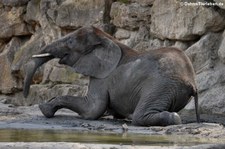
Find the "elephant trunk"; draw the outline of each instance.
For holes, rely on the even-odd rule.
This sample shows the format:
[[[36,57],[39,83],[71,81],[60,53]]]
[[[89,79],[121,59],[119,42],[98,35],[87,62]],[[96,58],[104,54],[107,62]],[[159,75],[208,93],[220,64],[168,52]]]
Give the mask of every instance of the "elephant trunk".
[[[47,53],[44,57],[41,53],[40,55],[34,55],[32,60],[28,62],[25,66],[25,76],[23,90],[23,94],[25,98],[28,96],[31,82],[32,82],[32,78],[37,69],[43,64],[50,60],[54,58],[54,57],[49,54],[48,56]]]

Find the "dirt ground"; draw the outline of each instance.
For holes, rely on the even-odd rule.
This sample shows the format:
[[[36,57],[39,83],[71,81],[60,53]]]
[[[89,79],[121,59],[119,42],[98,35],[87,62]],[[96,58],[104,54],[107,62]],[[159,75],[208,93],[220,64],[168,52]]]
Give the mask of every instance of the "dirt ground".
[[[42,147],[47,148],[55,148],[55,146],[63,148],[120,148],[209,148],[213,146],[217,148],[225,148],[225,129],[223,125],[225,121],[224,117],[202,115],[202,119],[203,123],[195,124],[195,115],[185,114],[185,111],[181,116],[185,124],[163,127],[136,127],[131,125],[130,121],[126,120],[116,120],[109,116],[104,117],[98,120],[93,121],[80,119],[78,115],[71,111],[63,109],[57,112],[55,117],[49,119],[44,117],[41,113],[37,105],[27,107],[19,106],[21,107],[16,107],[12,105],[6,104],[2,101],[0,101],[0,130],[9,129],[36,129],[43,130],[41,129],[54,130],[71,130],[80,132],[84,131],[86,132],[97,133],[102,132],[100,133],[131,134],[158,135],[165,135],[176,136],[180,137],[185,136],[193,137],[205,140],[210,140],[206,144],[187,146],[189,147],[171,146],[164,147],[162,146],[148,146],[122,145],[124,146],[113,144],[114,145],[106,144],[91,144],[75,142],[76,143],[60,142],[17,142],[2,142],[0,139],[0,148],[38,148]],[[216,122],[214,123],[207,123],[209,122]]]

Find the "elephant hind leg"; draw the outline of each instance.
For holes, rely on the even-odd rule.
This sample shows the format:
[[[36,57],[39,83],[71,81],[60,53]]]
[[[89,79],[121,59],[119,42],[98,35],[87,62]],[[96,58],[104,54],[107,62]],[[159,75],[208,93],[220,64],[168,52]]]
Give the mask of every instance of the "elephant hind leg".
[[[144,91],[142,92],[143,94],[137,105],[133,114],[132,121],[133,125],[150,126],[161,126],[174,125],[181,124],[181,120],[180,116],[176,113],[177,112],[169,109],[174,106],[179,106],[174,104],[183,104],[182,102],[180,103],[174,102],[176,99],[177,92],[178,92],[177,88],[174,87],[175,85],[171,83],[171,84],[167,82],[169,84],[165,84],[163,85],[157,84],[149,90],[148,91]],[[185,98],[181,100],[185,101]]]
[[[179,115],[175,112],[162,111],[164,112],[152,113],[147,114],[149,115],[143,116],[145,115],[138,116],[134,115],[132,120],[132,124],[134,125],[143,126],[161,126],[176,125],[181,124],[181,119]]]
[[[132,124],[134,125],[143,126],[161,126],[176,125],[181,124],[181,119],[179,115],[175,112],[168,112],[168,110],[166,107],[162,107],[165,105],[158,103],[160,104],[156,104],[152,103],[151,106],[145,108],[146,102],[145,105],[139,105],[136,109],[133,114],[132,120]]]

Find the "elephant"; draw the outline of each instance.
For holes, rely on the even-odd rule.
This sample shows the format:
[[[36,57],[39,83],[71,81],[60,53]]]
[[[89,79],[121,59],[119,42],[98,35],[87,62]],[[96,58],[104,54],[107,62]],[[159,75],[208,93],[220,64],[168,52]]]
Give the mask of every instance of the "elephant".
[[[146,52],[138,52],[121,43],[115,38],[94,26],[86,26],[80,28],[45,46],[26,63],[25,68],[24,88],[23,91],[25,97],[27,97],[34,73],[41,65],[55,58],[59,59],[58,63],[64,65],[70,66],[76,72],[90,77],[87,94],[84,96],[72,96],[68,95],[55,97],[46,102],[39,104],[39,108],[45,117],[50,118],[54,117],[56,111],[62,108],[67,108],[79,114],[83,119],[96,120],[108,112],[116,118],[126,118],[131,120],[132,125],[141,126],[164,126],[181,124],[181,118],[177,112],[184,108],[187,103],[193,98],[195,102],[195,110],[198,123],[200,120],[198,109],[198,94],[195,79],[195,73],[191,62],[187,55],[180,49],[173,47],[164,47]]]

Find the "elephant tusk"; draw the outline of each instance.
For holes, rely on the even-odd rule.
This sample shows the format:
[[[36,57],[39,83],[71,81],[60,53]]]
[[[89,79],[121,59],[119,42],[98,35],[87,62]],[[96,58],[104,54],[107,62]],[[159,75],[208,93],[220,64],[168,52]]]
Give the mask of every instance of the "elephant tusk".
[[[39,58],[53,56],[49,53],[44,53],[42,54],[37,54],[32,56],[32,58]]]

